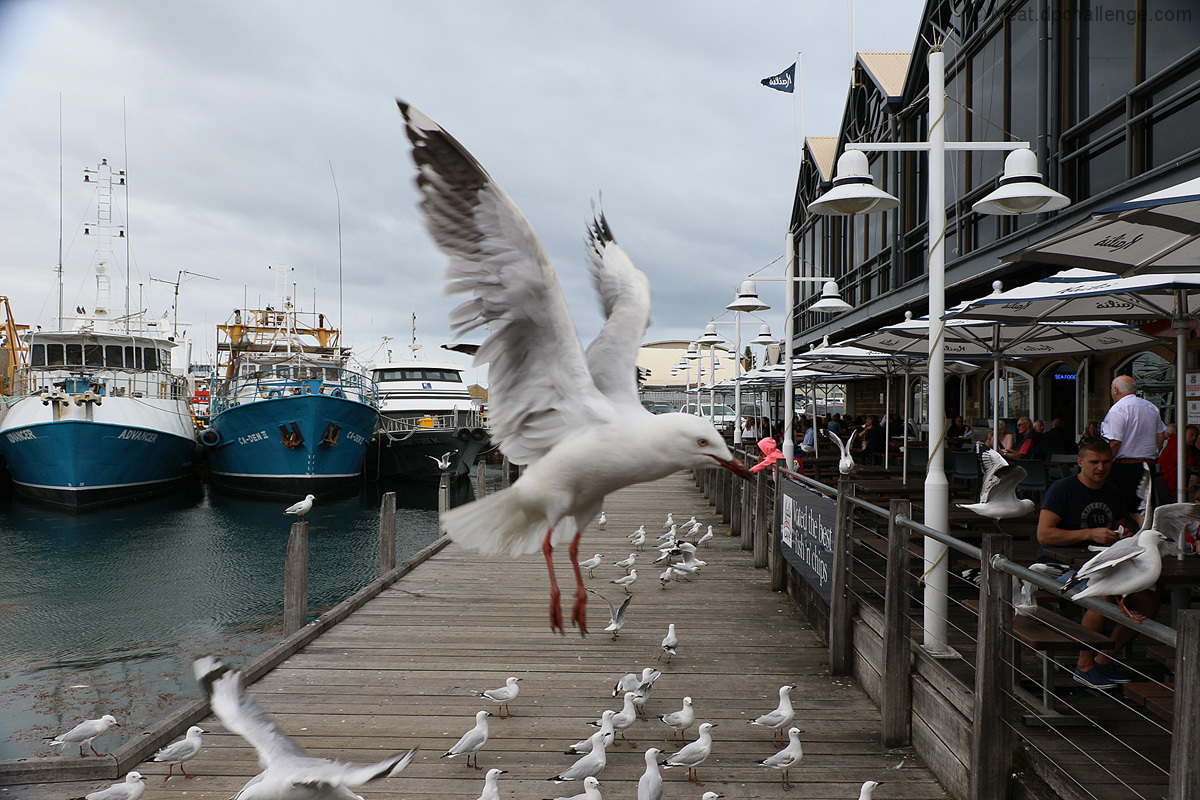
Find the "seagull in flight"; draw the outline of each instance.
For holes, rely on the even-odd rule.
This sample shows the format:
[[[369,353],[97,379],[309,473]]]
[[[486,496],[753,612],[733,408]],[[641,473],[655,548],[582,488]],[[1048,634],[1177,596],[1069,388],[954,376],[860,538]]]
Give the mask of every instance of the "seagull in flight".
[[[488,333],[476,356],[476,365],[489,364],[489,401],[494,440],[511,462],[528,466],[514,485],[484,499],[452,509],[441,518],[446,533],[459,544],[489,554],[528,555],[540,550],[546,560],[550,583],[550,622],[552,631],[564,632],[559,592],[552,562],[553,546],[567,542],[577,585],[570,621],[585,634],[587,596],[577,559],[580,536],[611,492],[687,469],[720,466],[744,478],[752,477],[708,420],[680,413],[653,415],[638,400],[635,361],[650,315],[650,283],[618,245],[601,210],[587,229],[586,248],[592,280],[602,301],[606,322],[585,353],[551,263],[534,230],[510,197],[466,149],[434,121],[403,100],[397,100],[418,172],[416,181],[426,225],[435,243],[448,257],[447,292],[468,297],[450,313],[449,328],[456,337],[486,325]],[[604,459],[580,459],[580,453],[603,453]]]
[[[984,467],[984,471],[979,501],[973,504],[955,504],[959,507],[970,510],[979,515],[996,520],[1006,519],[1024,515],[1033,511],[1037,505],[1030,499],[1017,499],[1016,494],[1017,488],[1028,472],[1019,464],[1011,464],[994,448],[983,451],[980,455]]]
[[[438,457],[427,455],[428,458],[434,460],[440,470],[445,471],[449,469],[451,464],[451,459],[453,455],[453,451],[449,451]]]
[[[312,509],[315,496],[309,493],[304,499],[288,507],[284,512],[284,514],[297,516],[300,521],[304,521],[304,515]]]
[[[838,464],[839,474],[847,476],[853,475],[856,471],[857,465],[850,453],[848,443],[842,441],[842,439],[833,432],[826,430],[825,432],[829,439],[833,441],[838,447],[840,454]]]
[[[600,597],[610,609],[610,623],[603,631],[613,633],[612,639],[616,639],[618,633],[625,624],[625,612],[633,596],[626,588],[628,595],[619,608],[615,608],[611,602],[605,597],[594,590],[588,589],[587,591]],[[636,571],[634,571],[634,577],[636,580]]]
[[[218,658],[202,657],[193,664],[195,674],[209,698],[211,709],[227,730],[239,735],[255,748],[262,771],[237,792],[230,800],[354,800],[358,797],[352,789],[380,778],[397,776],[409,763],[417,750],[394,755],[369,766],[357,766],[349,763],[311,756],[284,733],[253,697],[245,693],[241,673],[225,666]]]

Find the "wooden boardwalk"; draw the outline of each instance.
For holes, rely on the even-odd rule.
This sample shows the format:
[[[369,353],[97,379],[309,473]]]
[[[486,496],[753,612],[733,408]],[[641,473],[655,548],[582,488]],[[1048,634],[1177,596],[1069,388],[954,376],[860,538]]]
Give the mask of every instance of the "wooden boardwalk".
[[[635,798],[647,746],[674,752],[670,731],[656,716],[678,709],[685,694],[694,698],[698,722],[715,722],[713,755],[699,770],[704,789],[688,784],[684,769],[664,770],[665,798],[697,798],[708,789],[730,798],[855,798],[864,779],[883,781],[876,798],[946,798],[933,776],[907,751],[884,751],[879,744],[879,712],[852,680],[829,677],[826,651],[786,596],[769,591],[767,571],[752,569],[751,554],[740,549],[685,472],[654,483],[626,489],[609,498],[607,531],[588,530],[580,557],[602,552],[605,562],[587,583],[619,603],[624,590],[607,582],[621,572],[610,565],[631,552],[626,536],[642,523],[656,537],[668,510],[680,521],[694,515],[718,534],[700,556],[710,563],[696,580],[659,587],[654,549],[643,553],[626,626],[615,641],[602,631],[608,617],[606,605],[593,596],[589,605],[590,636],[555,636],[548,631],[546,570],[541,556],[484,558],[452,544],[250,687],[285,730],[313,754],[366,763],[410,747],[420,748],[412,764],[397,778],[378,781],[360,792],[365,798],[477,798],[481,793],[483,772],[467,767],[462,758],[439,758],[472,724],[475,711],[496,708],[472,692],[497,687],[511,674],[523,678],[513,719],[490,718],[490,738],[479,759],[482,768],[502,767],[501,797],[537,800],[582,792],[580,782],[557,785],[546,781],[574,761],[563,750],[595,730],[586,724],[604,709],[621,707],[610,691],[617,677],[652,665],[664,671],[647,706],[649,722],[638,722],[626,733],[639,748],[615,741],[600,779],[604,798]],[[227,800],[259,769],[252,749],[210,717],[200,724],[208,731],[201,754],[186,766],[197,778],[162,780],[166,767],[148,761],[137,768],[149,778],[145,799]],[[746,722],[776,705],[780,685],[791,682],[806,757],[791,773],[793,788],[783,791],[778,773],[755,763],[777,751],[768,732]],[[10,788],[5,797],[77,797],[109,782]],[[666,665],[654,660],[669,622],[677,624],[679,655]],[[559,553],[560,584],[573,586],[564,551]],[[571,591],[563,592],[568,617]]]

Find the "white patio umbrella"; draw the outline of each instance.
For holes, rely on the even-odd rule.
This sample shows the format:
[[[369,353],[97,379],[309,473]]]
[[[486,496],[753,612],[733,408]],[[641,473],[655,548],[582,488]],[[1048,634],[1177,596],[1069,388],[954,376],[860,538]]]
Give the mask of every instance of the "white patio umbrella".
[[[967,304],[954,318],[997,320],[1003,322],[1034,322],[1042,320],[1101,320],[1115,318],[1127,321],[1169,319],[1176,334],[1175,395],[1178,419],[1183,419],[1184,401],[1185,341],[1195,319],[1200,318],[1200,272],[1184,273],[1148,273],[1124,278],[1088,269],[1072,269],[1022,287],[995,293]],[[1182,446],[1177,448],[1177,494],[1179,501],[1183,500],[1185,478],[1184,451]]]
[[[956,317],[968,304],[962,303],[948,311],[944,332],[946,353],[958,358],[989,358],[993,366],[992,431],[997,430],[999,414],[1000,367],[1002,359],[1017,357],[1038,357],[1124,350],[1156,343],[1156,339],[1133,325],[1106,320],[1088,321],[1048,321],[1026,322],[986,320]],[[914,318],[908,312],[904,321],[861,336],[854,340],[855,345],[886,352],[919,354],[928,350],[929,317]]]

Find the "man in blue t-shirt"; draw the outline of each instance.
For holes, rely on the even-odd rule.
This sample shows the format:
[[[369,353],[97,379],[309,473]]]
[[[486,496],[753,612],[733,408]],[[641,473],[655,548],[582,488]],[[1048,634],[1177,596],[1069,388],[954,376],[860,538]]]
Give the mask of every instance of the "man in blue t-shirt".
[[[1124,529],[1127,513],[1119,493],[1107,480],[1112,468],[1113,456],[1107,441],[1100,439],[1088,439],[1080,446],[1077,461],[1081,472],[1054,482],[1046,492],[1039,517],[1037,533],[1039,545],[1078,549],[1081,557],[1092,556],[1086,547],[1092,544],[1108,546],[1133,533]],[[1081,651],[1073,676],[1078,682],[1095,689],[1108,689],[1130,680],[1118,671],[1112,661],[1113,654],[1135,637],[1134,629],[1119,625],[1112,635],[1116,648],[1095,654],[1088,650]],[[1146,590],[1125,597],[1126,605],[1152,619],[1157,613],[1160,603],[1157,591]],[[1097,612],[1089,610],[1084,613],[1081,625],[1098,633],[1104,630],[1105,618]],[[1039,549],[1038,561],[1052,561]]]

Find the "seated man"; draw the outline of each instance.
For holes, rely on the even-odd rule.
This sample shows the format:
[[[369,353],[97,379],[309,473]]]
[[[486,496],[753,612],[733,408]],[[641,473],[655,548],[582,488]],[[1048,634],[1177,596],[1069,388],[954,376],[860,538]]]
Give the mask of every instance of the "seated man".
[[[1053,482],[1045,494],[1038,522],[1039,562],[1050,563],[1055,560],[1042,552],[1045,546],[1078,550],[1080,559],[1086,559],[1093,555],[1087,548],[1089,544],[1109,546],[1124,536],[1133,535],[1132,531],[1117,532],[1125,525],[1126,512],[1119,495],[1107,480],[1112,468],[1112,453],[1105,439],[1085,440],[1080,447],[1077,459],[1081,472]],[[1136,635],[1132,628],[1119,626],[1113,635],[1114,649],[1094,654],[1089,650],[1081,651],[1072,677],[1089,688],[1108,689],[1131,679],[1118,672],[1112,661],[1113,654],[1128,643]],[[1157,613],[1160,603],[1158,593],[1153,590],[1145,590],[1125,597],[1127,607],[1151,618]],[[1087,610],[1081,624],[1090,630],[1102,632],[1106,619],[1096,611]]]
[[[955,416],[952,422],[947,429],[946,436],[950,439],[961,439],[967,435],[968,428],[965,424],[962,416]]]
[[[1065,455],[1076,450],[1074,438],[1065,428],[1063,421],[1059,416],[1052,420],[1050,430],[1045,433],[1042,441],[1045,452],[1049,455]]]
[[[1029,417],[1020,417],[1017,423],[1017,436],[1011,448],[1001,452],[1004,456],[1014,459],[1044,459],[1044,451],[1041,440],[1041,435],[1034,430]]]

